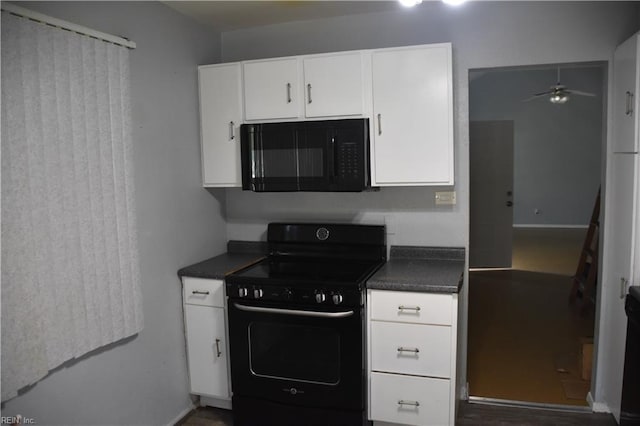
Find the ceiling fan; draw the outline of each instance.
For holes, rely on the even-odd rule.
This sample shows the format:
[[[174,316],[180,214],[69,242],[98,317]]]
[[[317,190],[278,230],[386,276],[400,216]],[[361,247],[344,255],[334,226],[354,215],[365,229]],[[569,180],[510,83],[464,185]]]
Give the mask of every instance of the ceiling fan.
[[[544,92],[537,93],[528,98],[523,100],[523,102],[527,102],[541,97],[548,97],[549,101],[555,104],[562,104],[566,103],[569,99],[571,95],[576,95],[593,97],[597,96],[595,94],[578,90],[570,89],[560,83],[560,69],[558,66],[557,73],[557,83],[548,90]]]

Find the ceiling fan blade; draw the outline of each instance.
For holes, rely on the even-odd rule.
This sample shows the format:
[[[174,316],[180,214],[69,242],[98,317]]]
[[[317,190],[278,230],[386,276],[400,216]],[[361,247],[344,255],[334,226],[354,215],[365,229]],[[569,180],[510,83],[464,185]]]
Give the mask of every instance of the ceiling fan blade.
[[[542,93],[536,94],[528,98],[522,100],[522,102],[526,102],[539,98],[543,96],[549,95],[549,92],[546,92]]]
[[[546,96],[551,94],[555,91],[551,90],[549,90],[547,91],[533,94],[532,97]]]
[[[596,97],[597,95],[593,93],[585,92],[577,90],[570,89],[566,91],[568,92],[568,93],[577,95],[584,96]]]

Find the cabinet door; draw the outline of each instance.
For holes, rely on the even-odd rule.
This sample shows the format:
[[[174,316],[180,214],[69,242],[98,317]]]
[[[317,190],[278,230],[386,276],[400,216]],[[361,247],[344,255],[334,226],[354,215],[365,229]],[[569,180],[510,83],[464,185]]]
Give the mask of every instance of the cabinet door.
[[[453,185],[453,122],[451,44],[438,45],[373,51],[372,58],[373,106],[374,117],[373,136],[373,184],[379,186],[430,185]]]
[[[633,36],[618,47],[615,52],[614,57],[614,101],[613,152],[638,152],[637,117],[637,82],[638,36]]]
[[[241,187],[240,158],[239,127],[242,121],[241,74],[240,64],[228,64],[219,66],[205,66],[199,67],[201,143],[202,147],[202,159],[203,185],[214,187]]]
[[[300,101],[299,91],[300,81],[300,76],[298,59],[294,58],[247,62],[243,63],[244,83],[245,116],[247,120],[259,120],[272,119],[295,118],[299,117]]]
[[[227,368],[228,358],[226,347],[224,313],[225,309],[198,305],[185,305],[185,313],[188,359],[191,393],[224,399],[230,398]]]
[[[363,85],[363,60],[361,51],[353,53],[305,58],[303,62],[304,69],[305,113],[306,117],[322,117],[339,116],[362,115],[364,110]]]
[[[610,164],[612,171],[606,194],[607,199],[605,221],[605,245],[603,278],[604,284],[601,291],[602,303],[602,317],[600,331],[601,341],[598,347],[598,359],[607,360],[601,363],[603,372],[598,369],[598,381],[604,389],[603,397],[615,418],[619,423],[625,349],[625,344],[627,320],[624,308],[624,298],[632,272],[633,247],[637,230],[637,211],[635,194],[637,190],[637,154],[613,154]]]

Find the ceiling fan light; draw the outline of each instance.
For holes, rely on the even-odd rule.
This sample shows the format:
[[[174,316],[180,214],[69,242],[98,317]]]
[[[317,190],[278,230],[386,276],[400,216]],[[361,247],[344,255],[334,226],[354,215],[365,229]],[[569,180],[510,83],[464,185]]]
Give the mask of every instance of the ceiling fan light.
[[[418,4],[422,3],[422,0],[398,0],[400,4],[406,7],[412,7],[417,5]]]
[[[551,95],[549,99],[551,103],[558,104],[562,104],[566,103],[569,99],[568,95],[564,93],[555,93]]]

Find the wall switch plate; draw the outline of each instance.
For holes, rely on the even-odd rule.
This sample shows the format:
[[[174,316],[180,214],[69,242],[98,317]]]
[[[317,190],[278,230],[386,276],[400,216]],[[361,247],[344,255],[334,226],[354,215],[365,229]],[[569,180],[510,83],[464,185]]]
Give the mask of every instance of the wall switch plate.
[[[454,191],[441,191],[439,192],[435,192],[435,204],[438,205],[455,205],[456,203],[456,192]]]

